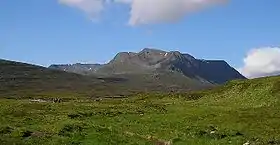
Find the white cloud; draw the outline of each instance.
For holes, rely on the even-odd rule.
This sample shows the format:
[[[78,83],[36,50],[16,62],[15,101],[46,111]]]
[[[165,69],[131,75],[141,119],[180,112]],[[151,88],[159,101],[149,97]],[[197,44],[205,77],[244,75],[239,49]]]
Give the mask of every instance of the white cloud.
[[[222,2],[226,2],[228,0],[59,0],[60,3],[83,10],[86,13],[92,16],[97,16],[104,8],[104,2],[113,3],[120,3],[127,4],[131,7],[130,13],[129,24],[132,25],[152,24],[156,23],[173,22],[182,19],[186,15],[190,13],[201,9],[214,4],[218,4]]]
[[[186,15],[211,5],[228,1],[226,0],[117,0],[127,3],[129,3],[131,7],[129,23],[131,25],[151,24],[168,22],[172,22],[177,21],[181,19]]]
[[[243,74],[243,75],[249,78],[254,78],[268,76],[276,75],[280,75],[280,47],[267,47],[263,48],[260,48],[251,50],[244,59],[244,66],[238,70]]]
[[[104,8],[104,4],[105,0],[58,0],[59,2],[59,3],[72,7],[77,8],[83,11],[88,15],[93,18],[98,16],[100,13]]]

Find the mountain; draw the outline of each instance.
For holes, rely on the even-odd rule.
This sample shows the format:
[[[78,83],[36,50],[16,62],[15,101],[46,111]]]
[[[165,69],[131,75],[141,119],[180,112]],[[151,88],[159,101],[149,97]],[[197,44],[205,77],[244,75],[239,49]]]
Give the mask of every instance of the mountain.
[[[189,78],[197,80],[204,82],[208,82],[216,84],[224,83],[230,80],[239,79],[246,79],[241,74],[229,65],[229,64],[222,60],[203,60],[197,59],[192,56],[188,54],[183,54],[177,51],[166,52],[161,50],[145,48],[138,53],[120,52],[122,53],[117,54],[115,58],[107,64],[99,68],[95,73],[110,73],[117,74],[138,73],[171,72],[179,73]]]
[[[65,67],[57,67],[56,69],[82,74],[109,75],[113,75],[120,74],[124,75],[131,74],[163,74],[167,73],[168,74],[173,73],[173,75],[177,75],[184,76],[191,79],[196,80],[200,82],[206,82],[214,84],[221,84],[226,82],[230,80],[239,79],[247,79],[233,68],[226,62],[222,60],[209,60],[197,59],[192,56],[188,54],[183,54],[177,51],[168,52],[161,50],[148,48],[144,48],[143,50],[137,53],[131,52],[121,52],[116,55],[109,63],[102,65],[96,65],[99,67],[94,67],[94,69],[84,69],[86,65],[65,65]],[[53,65],[49,68],[54,68]]]
[[[159,92],[163,93],[174,92],[186,92],[192,90],[198,90],[213,87],[218,84],[224,83],[230,80],[241,79],[246,79],[223,60],[205,60],[197,59],[188,54],[183,54],[177,51],[168,52],[160,50],[147,48],[137,53],[129,52],[124,52],[118,53],[108,64],[84,64],[62,65],[51,65],[49,68],[23,63],[5,60],[0,60],[0,96],[30,97],[31,96],[63,96],[67,97],[72,96],[101,97],[107,97],[128,95],[143,92]]]
[[[0,97],[40,97],[44,96],[53,97],[108,97],[121,96],[133,94],[141,92],[174,92],[184,92],[186,91],[207,88],[213,86],[209,84],[205,84],[189,79],[189,78],[171,74],[163,73],[165,74],[143,75],[145,74],[137,75],[139,74],[121,75],[106,76],[96,75],[82,75],[43,67],[24,63],[5,60],[0,60]]]

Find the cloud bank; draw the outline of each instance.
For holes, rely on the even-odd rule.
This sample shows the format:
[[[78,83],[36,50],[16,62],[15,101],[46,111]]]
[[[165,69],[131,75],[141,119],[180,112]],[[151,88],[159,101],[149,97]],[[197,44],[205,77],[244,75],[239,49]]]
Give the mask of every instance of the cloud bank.
[[[187,15],[191,13],[202,9],[210,6],[226,2],[228,0],[59,0],[60,3],[63,4],[80,9],[87,14],[93,16],[98,16],[105,8],[105,3],[115,4],[116,3],[120,3],[128,5],[131,8],[130,13],[129,24],[134,26],[135,25],[151,24],[171,22],[175,22],[181,19]]]
[[[280,75],[280,47],[266,47],[264,48],[252,49],[247,55],[244,59],[244,66],[238,70],[243,74],[243,75],[249,78],[254,78],[267,76]]]

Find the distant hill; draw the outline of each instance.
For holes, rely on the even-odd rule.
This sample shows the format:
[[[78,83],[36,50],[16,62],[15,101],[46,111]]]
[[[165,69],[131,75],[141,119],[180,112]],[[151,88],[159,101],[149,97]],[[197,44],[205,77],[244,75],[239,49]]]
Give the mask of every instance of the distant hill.
[[[190,79],[205,83],[206,82],[214,84],[221,84],[231,80],[238,79],[247,79],[233,68],[226,62],[222,60],[207,60],[197,59],[192,56],[188,54],[183,54],[177,51],[168,52],[156,49],[145,48],[138,53],[130,52],[121,52],[116,55],[108,64],[100,65],[95,65],[90,69],[86,66],[91,66],[86,64],[74,65],[62,65],[59,67],[53,67],[54,65],[50,66],[50,68],[54,68],[65,71],[73,72],[81,74],[110,75],[116,75],[123,74],[121,75],[135,74],[139,75],[144,74],[168,74],[173,73],[173,75],[184,76]]]
[[[102,81],[96,78],[92,77],[88,77],[80,75],[73,73],[68,73],[56,70],[44,68],[44,67],[17,62],[4,60],[0,60],[0,97],[5,95],[9,96],[24,97],[31,95],[54,95],[58,96],[61,94],[68,95],[66,94],[72,95],[86,93],[91,91],[102,83]],[[17,96],[22,95],[24,96]]]
[[[61,70],[68,72],[79,73],[77,74],[82,74],[86,75],[86,74],[94,72],[98,70],[102,65],[100,64],[85,64],[78,63],[74,64],[69,64],[63,65],[65,64],[59,65],[53,65],[49,66],[49,68]]]

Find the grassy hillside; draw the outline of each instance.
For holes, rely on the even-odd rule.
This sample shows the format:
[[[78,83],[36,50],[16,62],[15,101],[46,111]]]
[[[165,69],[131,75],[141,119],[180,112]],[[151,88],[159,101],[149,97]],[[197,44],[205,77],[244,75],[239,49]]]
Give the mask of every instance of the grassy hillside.
[[[10,61],[0,60],[0,96],[6,95],[10,97],[16,97],[41,96],[39,95],[46,96],[66,96],[70,95],[71,96],[75,96],[76,94],[83,95],[83,93],[89,93],[95,89],[101,82],[101,81],[95,78],[91,77],[86,77],[79,75],[55,70],[47,69],[43,67],[22,63]]]
[[[118,99],[109,99],[97,100],[81,99],[66,101],[61,103],[43,102],[33,102],[27,99],[13,100],[15,99],[1,99],[0,104],[0,115],[2,116],[0,122],[0,143],[5,144],[87,144],[105,145],[110,144],[114,145],[141,144],[154,144],[158,145],[165,144],[184,145],[188,144],[195,145],[223,145],[227,144],[240,145],[247,143],[251,144],[270,145],[280,144],[280,105],[279,101],[280,87],[280,77],[271,77],[244,81],[232,81],[223,86],[211,90],[184,94],[172,94],[168,95],[154,94],[140,94],[130,98]]]
[[[205,91],[205,93],[208,97],[207,96],[204,100],[209,103],[207,104],[218,105],[228,106],[247,107],[253,107],[270,106],[274,104],[278,101],[280,94],[279,95],[280,89],[280,77],[276,76],[277,77],[269,77],[261,78],[250,80],[242,80],[244,81],[238,80],[229,82],[225,85],[210,91]]]

